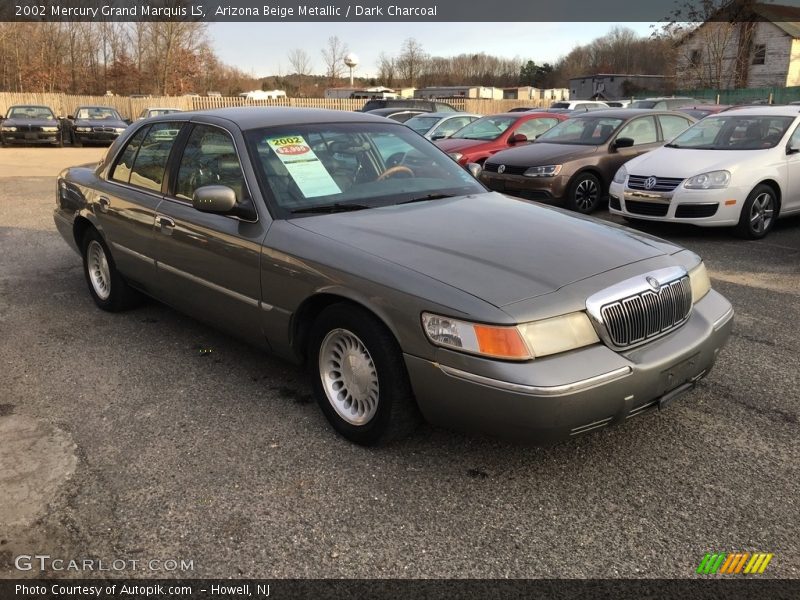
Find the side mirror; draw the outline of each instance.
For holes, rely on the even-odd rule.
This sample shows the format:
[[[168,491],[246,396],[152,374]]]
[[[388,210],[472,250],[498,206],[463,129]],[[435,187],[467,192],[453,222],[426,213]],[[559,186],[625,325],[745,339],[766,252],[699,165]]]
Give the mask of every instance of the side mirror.
[[[221,185],[211,185],[198,188],[194,191],[192,199],[192,204],[195,209],[204,212],[225,214],[226,213],[231,213],[236,206],[236,196],[234,190],[229,187]]]
[[[72,115],[68,115],[66,118],[70,120],[74,120],[76,118]]]
[[[518,133],[511,136],[508,141],[509,145],[513,145],[521,143],[525,143],[529,140],[525,134]]]
[[[634,139],[625,137],[621,137],[616,139],[613,144],[613,149],[632,147],[634,144]]]
[[[445,134],[441,133],[435,133],[431,138],[431,140],[438,140],[443,139],[447,137]]]
[[[482,171],[481,165],[476,163],[468,163],[466,166],[467,169],[473,177],[477,179]]]
[[[130,125],[132,124],[132,120],[130,119],[125,119],[122,121],[128,125]]]
[[[786,154],[789,155],[800,153],[800,147],[794,146],[790,144],[791,145],[787,145],[786,150]]]

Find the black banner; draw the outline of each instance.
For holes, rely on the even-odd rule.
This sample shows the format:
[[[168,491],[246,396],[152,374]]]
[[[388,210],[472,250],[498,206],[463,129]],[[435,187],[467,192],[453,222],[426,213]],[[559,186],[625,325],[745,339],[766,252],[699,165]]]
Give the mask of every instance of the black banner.
[[[405,600],[518,600],[540,598],[550,600],[607,599],[712,600],[795,600],[800,596],[800,580],[781,580],[740,577],[723,578],[715,577],[706,579],[676,580],[337,580],[243,580],[239,579],[215,580],[85,579],[39,580],[0,580],[0,597],[4,600],[80,600],[99,599],[103,600],[142,599],[191,600],[215,599],[224,600]]]

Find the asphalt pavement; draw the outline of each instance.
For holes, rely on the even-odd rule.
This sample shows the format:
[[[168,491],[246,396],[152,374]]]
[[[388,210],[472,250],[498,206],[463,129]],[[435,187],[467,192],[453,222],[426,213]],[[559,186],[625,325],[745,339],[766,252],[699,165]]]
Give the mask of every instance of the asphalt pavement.
[[[714,370],[698,387],[665,410],[646,413],[624,424],[548,448],[528,447],[424,426],[410,438],[381,449],[363,449],[336,436],[311,398],[306,374],[154,301],[124,314],[98,311],[89,296],[78,257],[54,231],[55,175],[60,167],[99,159],[102,149],[0,149],[0,435],[0,542],[0,577],[78,577],[92,573],[50,569],[21,571],[13,564],[21,554],[125,562],[119,573],[141,577],[437,577],[480,578],[691,577],[707,551],[761,551],[775,554],[764,577],[800,578],[798,432],[800,428],[800,219],[783,220],[765,241],[744,242],[724,231],[650,225],[641,228],[686,246],[704,256],[715,286],[736,308],[735,329]]]

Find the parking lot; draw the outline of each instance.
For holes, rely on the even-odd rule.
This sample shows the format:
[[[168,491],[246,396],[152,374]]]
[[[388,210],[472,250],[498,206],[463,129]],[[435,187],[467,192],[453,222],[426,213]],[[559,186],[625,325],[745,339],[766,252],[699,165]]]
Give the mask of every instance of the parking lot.
[[[527,447],[425,426],[411,438],[380,449],[360,448],[335,435],[314,403],[303,371],[259,352],[153,301],[134,311],[114,315],[97,310],[87,291],[79,260],[55,231],[52,219],[56,173],[64,166],[98,160],[104,148],[0,148],[0,434],[0,577],[41,576],[38,571],[17,571],[13,559],[21,554],[127,561],[122,573],[144,577],[443,577],[476,578],[691,577],[706,551],[774,553],[764,577],[800,578],[798,434],[800,430],[800,217],[781,221],[765,240],[745,243],[725,231],[654,225],[641,228],[686,246],[704,256],[715,287],[736,307],[735,331],[711,375],[663,412],[651,411],[624,424],[548,448]],[[166,560],[191,562],[191,572],[163,568]],[[90,573],[48,572],[49,576],[76,577]]]

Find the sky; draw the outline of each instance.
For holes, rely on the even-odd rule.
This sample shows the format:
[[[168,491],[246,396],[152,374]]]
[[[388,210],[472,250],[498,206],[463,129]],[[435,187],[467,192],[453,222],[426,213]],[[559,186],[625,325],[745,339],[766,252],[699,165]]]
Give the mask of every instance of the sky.
[[[377,58],[382,51],[393,57],[398,55],[404,40],[412,36],[420,43],[427,54],[439,56],[451,56],[463,53],[484,53],[506,58],[518,57],[538,63],[553,62],[576,46],[587,43],[618,25],[628,27],[640,35],[649,35],[652,31],[649,23],[580,23],[574,22],[500,23],[272,23],[210,23],[208,31],[218,56],[224,63],[235,66],[256,77],[292,73],[287,56],[296,47],[305,50],[313,61],[313,74],[324,74],[321,52],[330,36],[338,36],[361,61],[355,71],[355,76],[372,77],[377,76]]]

